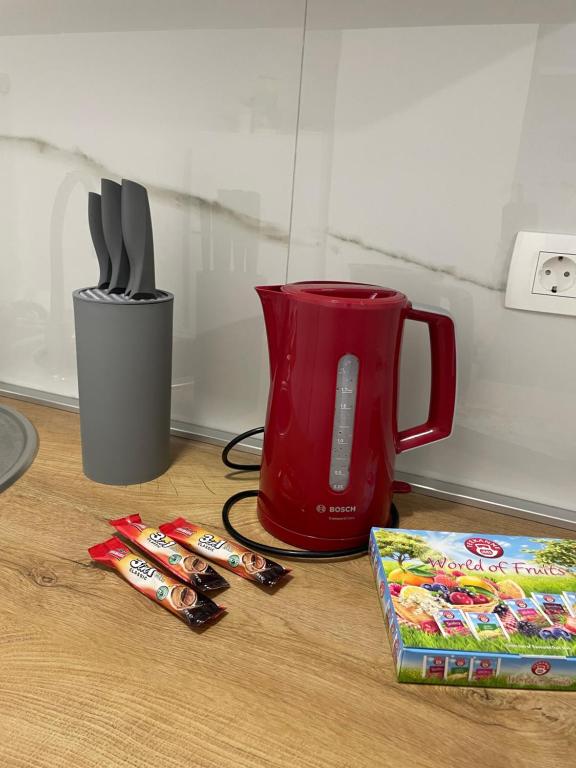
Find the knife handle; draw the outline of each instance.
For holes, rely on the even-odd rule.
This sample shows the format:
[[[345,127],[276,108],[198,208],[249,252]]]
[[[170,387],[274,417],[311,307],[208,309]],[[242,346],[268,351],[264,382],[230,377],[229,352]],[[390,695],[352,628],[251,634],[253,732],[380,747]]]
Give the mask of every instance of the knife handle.
[[[151,217],[148,195],[146,188],[135,182],[123,178],[122,185],[122,202],[121,206],[123,239],[125,243],[130,264],[130,280],[126,293],[133,297],[155,295],[155,275],[153,237]]]
[[[126,289],[130,276],[130,265],[122,235],[121,208],[121,185],[109,179],[101,179],[101,194],[102,224],[104,237],[110,256],[112,267],[110,282],[108,290],[109,293],[123,293]]]
[[[109,254],[104,237],[102,225],[101,197],[98,193],[90,192],[88,202],[88,215],[89,227],[93,243],[97,257],[100,271],[98,283],[98,288],[104,289],[108,287],[111,278],[112,266]]]

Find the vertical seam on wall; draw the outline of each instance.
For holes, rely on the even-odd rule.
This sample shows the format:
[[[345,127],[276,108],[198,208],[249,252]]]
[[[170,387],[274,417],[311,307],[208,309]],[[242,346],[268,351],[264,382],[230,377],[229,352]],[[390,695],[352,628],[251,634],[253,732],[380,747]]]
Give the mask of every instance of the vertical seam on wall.
[[[305,0],[304,4],[303,25],[300,64],[300,71],[297,102],[297,110],[295,130],[294,151],[292,178],[292,185],[289,216],[288,235],[288,245],[285,275],[285,282],[288,282],[291,250],[292,229],[293,221],[295,194],[295,186],[296,176],[298,143],[300,123],[302,97],[305,42],[307,27],[307,14],[308,0]]]

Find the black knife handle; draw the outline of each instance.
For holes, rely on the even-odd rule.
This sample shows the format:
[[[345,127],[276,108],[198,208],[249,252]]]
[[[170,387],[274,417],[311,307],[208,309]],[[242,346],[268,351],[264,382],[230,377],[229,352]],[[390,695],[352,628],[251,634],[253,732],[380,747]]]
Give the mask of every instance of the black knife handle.
[[[154,254],[152,226],[148,194],[145,187],[133,181],[122,179],[122,232],[130,263],[130,279],[127,293],[134,298],[155,295],[155,277]]]
[[[123,240],[122,233],[121,206],[121,185],[109,179],[101,179],[101,195],[102,223],[104,238],[109,252],[112,265],[112,272],[108,292],[113,293],[123,293],[126,289],[130,276],[130,266]]]
[[[104,289],[108,287],[110,282],[112,271],[112,266],[109,254],[104,237],[102,223],[101,197],[98,193],[90,192],[88,202],[88,214],[89,228],[99,264],[100,271],[98,283],[99,288]]]

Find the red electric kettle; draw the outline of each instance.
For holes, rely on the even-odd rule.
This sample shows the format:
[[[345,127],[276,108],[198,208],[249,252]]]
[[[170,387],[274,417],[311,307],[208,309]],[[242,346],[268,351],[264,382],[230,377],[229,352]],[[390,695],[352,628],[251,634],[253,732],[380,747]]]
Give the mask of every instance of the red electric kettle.
[[[223,511],[224,523],[231,533],[248,545],[256,543],[239,535],[227,519],[230,506],[241,498],[256,494],[259,519],[266,530],[283,541],[316,554],[350,554],[366,547],[371,526],[386,526],[390,521],[395,454],[448,437],[452,429],[456,388],[456,352],[453,320],[440,309],[415,309],[403,293],[373,285],[338,282],[311,282],[255,288],[263,306],[270,360],[270,386],[264,436],[259,492],[242,492],[229,499]],[[422,321],[429,326],[432,370],[429,413],[426,423],[401,431],[397,429],[398,370],[404,320]],[[263,430],[257,429],[235,439],[223,452],[226,465],[239,469],[258,468],[254,465],[233,464],[226,459],[229,449],[243,437]],[[278,548],[261,546],[264,551],[279,552]]]

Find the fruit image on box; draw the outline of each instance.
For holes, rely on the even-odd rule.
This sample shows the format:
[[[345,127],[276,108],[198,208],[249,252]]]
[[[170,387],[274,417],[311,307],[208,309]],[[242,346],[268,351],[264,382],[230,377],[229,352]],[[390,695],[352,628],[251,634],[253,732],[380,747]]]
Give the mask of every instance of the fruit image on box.
[[[399,681],[434,684],[576,690],[576,616],[572,615],[576,601],[576,541],[483,534],[373,528],[370,541],[370,555],[392,648]]]

